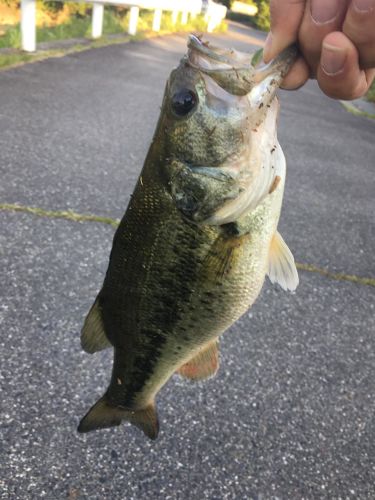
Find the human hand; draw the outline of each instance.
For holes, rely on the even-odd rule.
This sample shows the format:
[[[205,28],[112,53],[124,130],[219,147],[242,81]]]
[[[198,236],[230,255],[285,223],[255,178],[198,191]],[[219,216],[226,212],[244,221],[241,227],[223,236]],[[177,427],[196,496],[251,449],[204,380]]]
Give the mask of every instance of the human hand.
[[[375,76],[375,0],[271,0],[271,31],[268,36],[264,51],[264,61],[268,62],[291,43],[298,42],[302,56],[298,59],[285,79],[282,88],[295,89],[303,85],[309,77],[316,78],[322,91],[332,98],[351,100],[363,96],[368,90]]]

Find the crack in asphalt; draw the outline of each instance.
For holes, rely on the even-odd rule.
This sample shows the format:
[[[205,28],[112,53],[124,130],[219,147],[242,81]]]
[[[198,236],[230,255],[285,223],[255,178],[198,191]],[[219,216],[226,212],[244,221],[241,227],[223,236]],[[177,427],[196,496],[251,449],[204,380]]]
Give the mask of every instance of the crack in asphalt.
[[[354,115],[357,116],[365,117],[370,119],[375,120],[375,114],[367,111],[364,111],[360,109],[355,105],[351,102],[343,101],[341,100],[340,102],[344,109]]]
[[[13,211],[28,213],[42,217],[59,218],[68,220],[76,222],[95,222],[107,224],[116,227],[118,226],[120,221],[109,217],[105,217],[101,216],[80,214],[70,210],[56,211],[46,210],[41,208],[25,206],[14,204],[1,203],[0,206],[0,210]]]
[[[70,210],[55,211],[42,209],[43,208],[25,206],[16,204],[0,203],[0,210],[5,211],[13,211],[27,213],[42,217],[63,219],[75,222],[95,222],[110,225],[116,228],[118,227],[120,220],[108,217],[93,215],[80,214]],[[333,280],[350,282],[362,285],[375,287],[375,277],[362,277],[355,275],[343,273],[335,273],[323,268],[320,268],[312,264],[300,263],[296,263],[297,269],[307,272],[314,273]]]

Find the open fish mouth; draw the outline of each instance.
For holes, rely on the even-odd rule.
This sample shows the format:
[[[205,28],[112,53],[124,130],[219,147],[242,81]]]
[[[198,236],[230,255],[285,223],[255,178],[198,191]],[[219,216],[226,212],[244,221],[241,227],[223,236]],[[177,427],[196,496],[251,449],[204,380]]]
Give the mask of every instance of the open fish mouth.
[[[208,42],[203,42],[194,35],[190,35],[188,43],[188,55],[187,57],[189,65],[209,76],[218,84],[232,95],[241,96],[245,95],[250,91],[253,86],[253,82],[254,68],[251,63],[251,54],[242,53],[232,49],[223,49],[213,46]]]
[[[248,68],[252,66],[250,54],[240,52],[233,49],[222,49],[212,45],[208,42],[203,42],[201,39],[194,35],[190,35],[188,41],[188,57],[191,64],[195,65],[201,69],[211,70],[215,69],[216,70],[220,69],[222,70]]]
[[[253,65],[253,54],[241,52],[234,49],[222,49],[202,40],[194,35],[190,35],[188,41],[188,53],[187,58],[189,65],[210,76],[223,88],[234,95],[242,96],[247,94],[256,86],[269,77],[267,84],[273,92],[276,90],[294,62],[298,54],[298,50],[295,44],[288,47],[278,56],[268,64],[257,67]]]

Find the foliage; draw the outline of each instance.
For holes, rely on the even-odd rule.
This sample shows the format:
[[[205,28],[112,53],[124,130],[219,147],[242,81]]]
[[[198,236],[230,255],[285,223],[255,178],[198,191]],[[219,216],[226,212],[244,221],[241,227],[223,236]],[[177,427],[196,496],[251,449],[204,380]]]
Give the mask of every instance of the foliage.
[[[270,2],[267,0],[246,0],[245,3],[256,6],[258,10],[257,14],[255,16],[251,16],[244,14],[231,11],[227,13],[227,18],[236,21],[246,24],[251,26],[265,31],[269,31],[270,27]]]
[[[78,3],[68,3],[64,5],[68,5],[70,14],[73,16],[82,18],[89,14],[91,12],[92,8],[89,4],[80,2]]]
[[[0,48],[9,48],[7,47],[20,48],[21,46],[21,37],[20,26],[19,24],[8,28],[3,36],[0,37]]]
[[[2,3],[9,7],[19,7],[20,1],[21,0],[0,0],[0,4],[2,4]]]
[[[235,0],[214,0],[218,3],[220,3],[224,5],[230,10]],[[251,5],[255,5],[257,3],[256,0],[238,0],[241,1],[243,3]]]
[[[60,1],[48,0],[44,0],[42,1],[43,9],[45,10],[52,13],[53,14],[55,14],[62,10],[64,7],[64,3]]]
[[[69,22],[55,26],[51,27],[45,27],[37,29],[37,42],[48,42],[57,40],[77,38],[81,38],[89,35],[90,30],[91,22],[89,18],[72,18]]]
[[[269,31],[270,29],[270,5],[268,0],[255,0],[255,2],[258,8],[258,12],[254,19],[256,26],[260,29],[265,31]]]
[[[5,67],[12,66],[16,64],[20,64],[32,61],[34,57],[30,54],[22,53],[13,54],[9,53],[11,54],[1,54],[0,57],[0,69]]]
[[[243,3],[250,5],[257,5],[258,1],[257,3],[257,0],[238,0],[241,1]],[[232,4],[233,2],[233,0],[232,0]]]
[[[132,37],[127,35],[129,13],[127,9],[106,7],[104,11],[103,30],[103,37],[82,45],[78,43],[67,49],[54,49],[47,51],[43,50],[32,54],[27,54],[16,50],[12,50],[0,53],[0,68],[21,64],[26,62],[39,60],[49,57],[57,57],[72,52],[86,50],[90,47],[99,47],[117,43],[121,43],[130,38],[138,40],[145,38],[151,33],[153,20],[153,13],[149,11],[141,11],[138,24],[138,34]],[[91,16],[86,14],[90,14],[91,8],[81,4],[69,3],[69,10],[71,14],[67,22],[53,26],[45,26],[37,28],[37,42],[51,42],[59,40],[83,38],[90,38],[91,32]],[[198,16],[194,19],[190,19],[187,24],[182,25],[180,18],[175,26],[172,22],[172,14],[164,13],[162,17],[161,28],[161,33],[181,31],[202,33],[206,31],[207,26],[203,16]],[[7,28],[4,35],[0,36],[0,48],[20,49],[21,45],[21,36],[20,25],[18,24]],[[227,25],[224,21],[215,31],[226,31]],[[125,35],[113,38],[113,34]]]
[[[230,9],[232,4],[233,4],[234,0],[216,0],[216,2],[224,5],[229,9]]]

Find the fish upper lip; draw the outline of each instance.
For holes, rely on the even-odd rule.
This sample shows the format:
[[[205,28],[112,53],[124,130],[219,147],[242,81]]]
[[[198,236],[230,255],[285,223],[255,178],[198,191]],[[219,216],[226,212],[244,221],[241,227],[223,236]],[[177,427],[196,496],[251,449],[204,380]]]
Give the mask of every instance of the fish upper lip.
[[[225,67],[217,68],[217,70],[228,71],[232,70],[247,69],[251,70],[253,67],[251,63],[251,54],[240,52],[230,49],[224,50],[213,45],[211,46],[207,43],[203,42],[197,37],[194,35],[189,35],[188,42],[188,47],[189,51],[187,57],[189,64],[204,71],[205,69],[195,64],[191,59],[191,54],[195,52],[205,59],[209,59],[216,62],[216,63]]]
[[[189,35],[188,48],[187,63],[192,67],[208,74],[215,72],[249,70],[252,74],[255,84],[260,82],[272,74],[279,74],[283,78],[287,73],[294,62],[297,58],[299,51],[297,44],[290,45],[277,56],[267,64],[255,69],[251,62],[251,54],[228,50],[217,53],[222,49],[214,46],[211,48],[194,35]],[[199,54],[202,59],[210,60],[216,62],[217,68],[208,68],[195,62],[193,56],[194,52]]]

